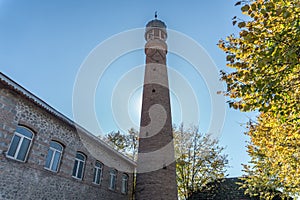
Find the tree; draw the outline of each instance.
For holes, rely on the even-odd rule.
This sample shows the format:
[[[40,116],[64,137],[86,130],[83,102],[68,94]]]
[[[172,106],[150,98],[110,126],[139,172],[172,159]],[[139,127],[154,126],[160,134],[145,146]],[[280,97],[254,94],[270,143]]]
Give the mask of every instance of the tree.
[[[134,160],[138,159],[137,158],[138,144],[138,130],[137,132],[134,128],[130,128],[132,129],[128,130],[128,134],[124,134],[120,133],[120,131],[115,132],[111,132],[106,135],[103,139],[105,141],[109,143],[112,147],[121,152],[125,154]]]
[[[258,118],[258,122],[254,122],[250,121],[248,126],[249,130],[248,134],[252,140],[248,146],[248,151],[251,157],[251,162],[252,166],[244,165],[245,171],[247,175],[244,179],[245,183],[243,187],[246,188],[246,192],[253,195],[261,197],[265,199],[271,199],[275,196],[279,195],[283,198],[286,197],[299,195],[300,175],[299,176],[300,168],[300,140],[299,129],[297,134],[295,128],[291,125],[287,124],[283,125],[279,119],[273,117],[270,113],[262,113]]]
[[[245,165],[246,178],[245,183],[246,192],[252,195],[267,198],[274,196],[275,191],[280,190],[282,197],[291,195],[295,196],[300,195],[300,157],[299,153],[300,123],[300,12],[300,4],[299,0],[247,0],[237,2],[236,5],[240,5],[242,13],[247,16],[247,20],[242,20],[234,17],[233,22],[240,30],[238,36],[231,35],[224,40],[219,40],[219,46],[227,55],[227,66],[233,69],[232,73],[221,71],[221,77],[227,84],[227,90],[223,93],[229,97],[229,106],[242,111],[260,111],[256,121],[250,121],[248,125],[249,130],[246,134],[250,136],[251,141],[248,146],[248,151],[251,157],[250,165]]]
[[[173,130],[174,140],[174,146],[176,157],[176,167],[178,190],[179,195],[181,199],[188,198],[191,193],[202,189],[209,183],[221,179],[225,177],[226,167],[228,163],[227,155],[222,154],[224,148],[219,146],[217,140],[212,140],[209,135],[200,134],[197,128],[184,129],[183,125],[180,125],[178,129],[174,128]],[[128,134],[122,134],[119,132],[112,132],[107,135],[104,140],[108,141],[118,150],[136,159],[136,156],[138,143],[137,137],[138,133],[134,129],[130,129]]]
[[[209,135],[206,135],[199,133],[198,129],[194,127],[189,129],[184,129],[183,125],[180,125],[178,129],[175,129],[173,133],[174,137],[176,160],[176,169],[178,189],[178,194],[181,199],[187,199],[193,192],[200,191],[207,188],[208,184],[209,183],[223,179],[225,177],[226,169],[227,163],[228,165],[227,155],[221,153],[225,149],[219,146],[217,140],[212,140]]]

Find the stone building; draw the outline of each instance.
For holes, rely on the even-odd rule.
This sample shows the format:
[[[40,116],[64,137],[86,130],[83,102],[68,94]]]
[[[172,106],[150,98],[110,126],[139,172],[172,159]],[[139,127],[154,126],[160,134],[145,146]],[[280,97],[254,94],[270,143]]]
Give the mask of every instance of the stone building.
[[[133,174],[135,167],[135,162],[114,150],[102,141],[54,109],[6,76],[0,72],[0,190],[0,199],[110,199],[119,200],[132,198]]]
[[[149,199],[177,200],[176,167],[174,155],[170,98],[166,62],[167,46],[166,42],[167,36],[166,25],[157,18],[147,23],[145,36],[146,42],[145,48],[146,62],[140,130],[136,186],[136,191],[133,195],[134,171],[137,164],[122,154],[116,151],[86,130],[57,111],[40,99],[0,72],[0,199],[103,199],[120,200],[124,199],[151,200]]]

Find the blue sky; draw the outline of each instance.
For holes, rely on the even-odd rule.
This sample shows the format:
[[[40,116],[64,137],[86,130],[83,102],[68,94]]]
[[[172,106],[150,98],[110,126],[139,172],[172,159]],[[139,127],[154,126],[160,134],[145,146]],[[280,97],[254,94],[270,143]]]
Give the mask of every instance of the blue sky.
[[[125,1],[93,1],[73,0],[65,1],[53,0],[49,1],[29,0],[25,1],[9,0],[0,0],[0,70],[14,80],[69,118],[73,119],[72,103],[74,83],[81,65],[92,50],[101,43],[116,34],[136,28],[143,28],[147,22],[154,18],[154,12],[158,10],[158,18],[164,21],[168,28],[181,32],[199,43],[207,52],[219,70],[231,71],[226,68],[225,55],[217,46],[218,40],[238,31],[232,24],[231,18],[236,15],[241,16],[239,8],[234,6],[235,0],[195,1],[147,1],[143,0]],[[95,106],[98,120],[103,126],[103,132],[107,132],[120,129],[112,112],[111,101],[112,92],[122,75],[144,63],[145,57],[141,49],[122,56],[112,62],[111,66],[105,73],[97,88],[95,99]],[[247,138],[243,133],[246,129],[240,125],[246,123],[253,114],[230,110],[226,104],[226,116],[220,139],[220,144],[226,147],[225,153],[229,154],[229,162],[231,166],[228,171],[230,176],[241,176],[241,163],[246,163],[249,159],[245,147]],[[171,69],[177,70],[189,83],[195,92],[198,100],[200,113],[200,130],[206,132],[211,114],[211,106],[209,93],[201,76],[195,74],[187,62],[171,54],[167,58]],[[129,107],[129,114],[133,122],[138,124],[139,115],[138,110],[141,89],[137,88],[131,96]],[[180,100],[176,99],[176,94],[172,94],[172,106],[174,123],[180,123]],[[144,79],[142,74],[137,78],[140,82]]]

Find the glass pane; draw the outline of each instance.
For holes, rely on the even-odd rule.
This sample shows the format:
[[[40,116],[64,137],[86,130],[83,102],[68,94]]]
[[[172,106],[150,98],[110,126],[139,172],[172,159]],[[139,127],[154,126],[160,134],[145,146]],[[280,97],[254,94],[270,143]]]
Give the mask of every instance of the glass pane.
[[[19,143],[21,138],[19,136],[15,135],[14,135],[12,139],[10,147],[7,154],[8,155],[12,157],[14,157]]]
[[[126,189],[125,186],[126,188],[125,183],[125,182],[126,181],[122,180],[122,191],[120,192],[125,193]]]
[[[83,168],[83,162],[79,162],[79,166],[78,173],[77,177],[81,179],[82,178]]]
[[[85,158],[81,153],[77,153],[76,155],[76,159],[77,158],[83,161],[85,160]]]
[[[128,180],[128,176],[125,174],[123,174],[122,181],[122,193],[127,193],[127,188]]]
[[[96,181],[97,179],[96,183],[99,184],[100,182],[100,176],[101,172],[99,168],[97,171],[98,173],[97,174]]]
[[[113,189],[113,178],[111,174],[110,177],[110,188]]]
[[[77,166],[78,168],[78,162],[76,159],[74,165],[73,169],[72,176],[76,176]]]
[[[27,155],[28,150],[31,140],[24,138],[23,140],[17,156],[17,159],[20,160],[25,161],[26,153]]]
[[[112,184],[113,187],[111,188],[115,189],[115,186],[116,182],[115,184],[116,180],[116,178],[117,177],[113,176],[113,186]]]
[[[51,147],[60,151],[64,150],[63,149],[62,145],[57,142],[53,141],[51,141],[50,144]]]
[[[16,132],[20,133],[21,134],[30,138],[32,138],[33,134],[30,130],[24,127],[19,126],[18,128],[17,126]]]
[[[99,167],[100,169],[102,165],[100,162],[96,162],[95,166]]]
[[[100,168],[99,171],[99,176],[101,180],[102,174],[102,168]]]
[[[98,182],[96,180],[97,176],[96,178],[97,172],[97,168],[94,169],[94,173],[93,178],[94,176],[93,182],[96,183]]]
[[[61,153],[57,151],[56,151],[54,155],[54,156],[53,160],[54,158],[52,165],[51,170],[55,171],[59,170],[58,169],[60,158]]]
[[[116,179],[115,175],[112,175],[111,173],[111,181],[110,185],[111,189],[115,189],[115,180],[116,182],[115,178]]]
[[[53,150],[49,149],[48,152],[46,159],[45,167],[48,168],[50,168],[50,164],[52,159],[53,154]]]

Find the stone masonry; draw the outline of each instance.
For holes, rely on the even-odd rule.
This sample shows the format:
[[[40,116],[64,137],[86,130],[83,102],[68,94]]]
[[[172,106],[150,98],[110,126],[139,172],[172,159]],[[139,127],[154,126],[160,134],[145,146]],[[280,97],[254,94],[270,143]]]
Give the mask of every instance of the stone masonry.
[[[132,199],[133,175],[135,163],[121,154],[112,149],[103,142],[59,113],[39,99],[11,80],[0,72],[0,180],[0,199],[88,199],[109,199],[113,200]],[[23,125],[33,130],[34,135],[27,159],[24,163],[7,157],[6,154],[17,126]],[[58,172],[53,172],[44,168],[46,156],[49,148],[49,144],[51,140],[59,141],[64,147]],[[84,153],[86,157],[84,174],[82,180],[78,180],[72,177],[72,172],[75,156],[77,151]],[[93,183],[93,173],[96,160],[101,162],[104,166],[101,184],[97,185]],[[116,188],[114,191],[109,189],[109,170],[113,168],[117,170]],[[127,194],[122,194],[121,190],[122,180],[122,176],[125,172],[129,177]]]

